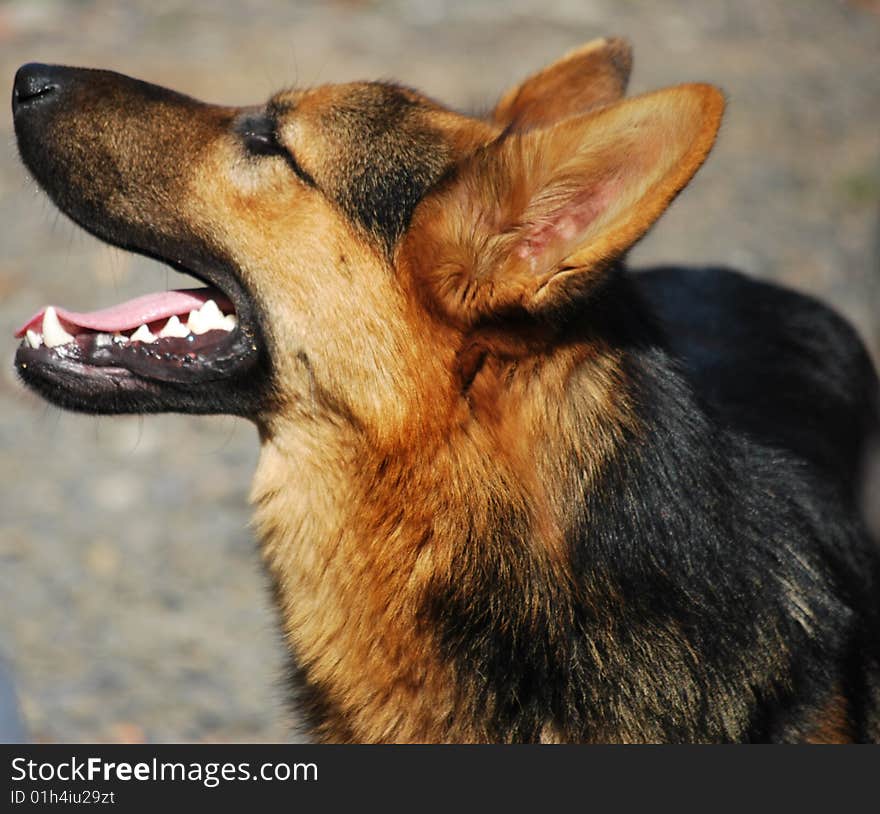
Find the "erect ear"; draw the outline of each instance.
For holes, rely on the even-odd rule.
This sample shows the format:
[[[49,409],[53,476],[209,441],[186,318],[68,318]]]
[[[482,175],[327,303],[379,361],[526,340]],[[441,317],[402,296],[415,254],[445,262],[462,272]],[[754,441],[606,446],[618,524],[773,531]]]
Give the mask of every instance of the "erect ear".
[[[624,96],[632,65],[632,51],[628,42],[619,38],[605,38],[592,41],[568,53],[560,59],[507,91],[493,112],[492,118],[499,125],[521,130],[545,126],[569,116],[583,113],[619,100]]]
[[[724,99],[717,87],[692,83],[643,95],[580,117],[567,119],[547,129],[507,134],[473,155],[419,204],[400,248],[400,258],[416,277],[417,283],[450,318],[465,324],[510,311],[540,314],[588,292],[611,263],[621,257],[649,228],[698,169],[711,148],[723,114]]]

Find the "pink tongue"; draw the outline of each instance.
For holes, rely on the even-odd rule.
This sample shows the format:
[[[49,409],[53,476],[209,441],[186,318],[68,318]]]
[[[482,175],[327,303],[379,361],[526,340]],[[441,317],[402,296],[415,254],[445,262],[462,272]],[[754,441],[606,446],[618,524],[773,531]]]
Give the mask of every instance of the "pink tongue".
[[[217,288],[204,288],[176,290],[142,296],[112,307],[86,313],[79,313],[56,307],[57,315],[66,329],[75,333],[77,328],[106,332],[122,331],[131,329],[176,315],[181,316],[188,315],[189,311],[199,309],[203,303],[213,298],[222,312],[229,313],[233,310],[230,302]],[[28,329],[40,331],[46,308],[43,308],[17,330],[14,336],[22,337]]]

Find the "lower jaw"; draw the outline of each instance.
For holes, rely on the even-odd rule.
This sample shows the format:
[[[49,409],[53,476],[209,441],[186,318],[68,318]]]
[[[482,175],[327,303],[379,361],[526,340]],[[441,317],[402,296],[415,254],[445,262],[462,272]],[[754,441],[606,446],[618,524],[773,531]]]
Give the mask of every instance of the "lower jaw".
[[[77,335],[74,341],[55,348],[20,346],[15,357],[16,367],[24,383],[57,406],[82,412],[103,414],[173,412],[237,414],[252,417],[259,410],[268,379],[268,367],[256,344],[240,331],[231,337],[224,332],[211,331],[194,339],[170,338],[154,343],[133,342],[123,346],[108,336],[90,333]]]

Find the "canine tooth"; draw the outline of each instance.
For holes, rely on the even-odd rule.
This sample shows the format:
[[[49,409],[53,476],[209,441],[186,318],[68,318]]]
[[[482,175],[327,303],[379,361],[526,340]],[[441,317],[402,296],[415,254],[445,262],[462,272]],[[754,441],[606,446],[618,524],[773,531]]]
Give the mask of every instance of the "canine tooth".
[[[130,339],[132,341],[138,341],[146,343],[151,343],[156,341],[157,337],[151,333],[146,324],[142,324],[132,335]]]
[[[223,315],[216,303],[213,299],[208,299],[199,310],[203,317],[203,318],[213,320],[218,319],[222,319]]]
[[[161,338],[172,337],[183,338],[188,335],[189,330],[186,326],[182,324],[177,316],[173,316],[168,319],[165,325],[160,331],[158,335]]]
[[[207,300],[198,311],[191,311],[189,315],[188,324],[189,330],[196,334],[202,334],[212,330],[224,330],[224,317],[222,313],[214,300]]]
[[[213,302],[209,301],[214,305],[214,309],[209,308],[206,310],[204,306],[197,311],[190,311],[187,323],[188,330],[197,335],[203,334],[212,330],[218,330],[223,328],[223,318],[222,314]]]
[[[58,318],[54,307],[49,306],[44,313],[42,326],[43,340],[47,347],[52,348],[72,342],[75,338],[63,328]]]
[[[43,343],[43,336],[38,332],[28,329],[26,332],[26,339],[28,346],[35,349],[40,347]]]

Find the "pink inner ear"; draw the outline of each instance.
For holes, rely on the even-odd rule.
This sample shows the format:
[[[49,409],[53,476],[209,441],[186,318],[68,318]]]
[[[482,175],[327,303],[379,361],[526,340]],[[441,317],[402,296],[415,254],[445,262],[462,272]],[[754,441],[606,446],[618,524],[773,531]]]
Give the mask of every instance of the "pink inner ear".
[[[573,245],[566,247],[566,251],[575,249],[577,238],[582,235],[589,225],[605,211],[610,203],[617,185],[613,180],[605,180],[575,195],[563,206],[550,212],[540,223],[525,233],[515,250],[517,256],[528,261],[532,270],[536,272],[549,270],[538,262],[549,246],[560,243]]]

